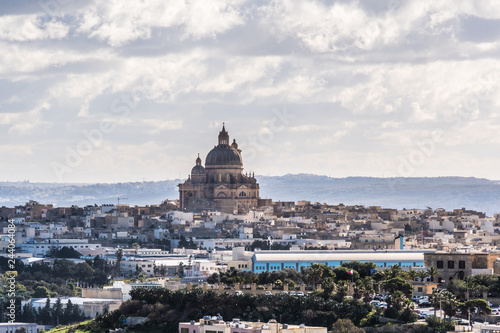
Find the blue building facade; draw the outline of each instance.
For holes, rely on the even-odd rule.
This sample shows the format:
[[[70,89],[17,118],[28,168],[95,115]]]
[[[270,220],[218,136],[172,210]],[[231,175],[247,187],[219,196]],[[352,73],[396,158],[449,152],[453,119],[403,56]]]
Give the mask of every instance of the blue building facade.
[[[429,251],[358,251],[353,250],[349,251],[260,251],[255,253],[252,258],[252,268],[254,273],[259,273],[267,271],[277,271],[287,269],[294,269],[299,271],[316,263],[323,264],[333,268],[341,266],[345,262],[357,261],[363,263],[368,262],[372,262],[379,268],[383,269],[394,265],[398,265],[404,269],[424,267],[424,253]]]

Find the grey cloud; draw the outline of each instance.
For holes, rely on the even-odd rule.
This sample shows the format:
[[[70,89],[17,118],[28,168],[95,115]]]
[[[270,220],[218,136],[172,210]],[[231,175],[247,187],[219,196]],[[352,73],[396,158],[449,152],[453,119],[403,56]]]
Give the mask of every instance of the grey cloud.
[[[485,42],[492,42],[500,40],[500,19],[487,19],[481,18],[474,16],[468,16],[461,19],[460,24],[460,30],[458,34],[458,38],[465,41],[471,41],[476,43]]]

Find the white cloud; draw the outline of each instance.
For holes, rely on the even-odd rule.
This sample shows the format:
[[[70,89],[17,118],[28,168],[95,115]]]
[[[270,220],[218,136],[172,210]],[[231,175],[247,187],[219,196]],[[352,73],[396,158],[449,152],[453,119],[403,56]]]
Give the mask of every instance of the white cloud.
[[[113,1],[99,2],[85,10],[81,15],[81,24],[79,31],[83,33],[89,33],[90,37],[106,41],[113,46],[119,46],[138,39],[150,39],[154,28],[181,29],[180,39],[191,38],[195,39],[206,38],[213,38],[219,34],[244,23],[243,13],[238,10],[243,1],[226,1],[222,0],[208,1],[199,0],[191,1],[175,1],[153,0],[141,2],[125,2],[118,0]]]
[[[50,39],[62,39],[68,35],[69,27],[63,23],[54,19],[47,22],[42,21],[42,19],[36,15],[19,15],[15,16],[0,16],[0,40],[6,40],[11,42],[16,41],[21,41],[21,42]]]
[[[183,121],[172,120],[170,121],[161,121],[157,119],[145,119],[141,122],[146,126],[144,127],[149,128],[148,133],[153,134],[151,135],[157,134],[164,131],[177,130],[179,130],[183,128]]]
[[[247,167],[262,173],[281,172],[305,172],[326,173],[333,176],[362,175],[382,176],[387,170],[386,164],[394,164],[434,129],[443,129],[448,139],[415,174],[432,175],[439,173],[433,167],[469,152],[480,161],[492,161],[480,156],[500,147],[497,138],[500,101],[500,66],[496,57],[500,49],[500,34],[486,27],[500,27],[500,4],[496,1],[425,1],[374,3],[345,1],[301,1],[278,0],[264,3],[239,0],[192,1],[154,0],[135,2],[112,0],[76,3],[64,1],[54,11],[18,5],[15,15],[0,15],[0,129],[0,142],[7,142],[27,156],[18,160],[26,164],[35,159],[42,165],[63,160],[66,147],[74,145],[84,138],[83,131],[99,128],[99,121],[112,121],[117,128],[103,136],[103,144],[66,180],[91,182],[134,178],[147,170],[149,179],[173,178],[191,168],[193,154],[212,147],[222,122],[226,121],[231,133],[251,148],[251,137],[269,133],[273,110],[287,108],[296,118],[282,120],[283,130],[274,132],[270,143],[256,149],[265,159],[249,158]],[[479,168],[480,162],[454,166],[459,174],[494,178],[491,168]],[[4,175],[18,179],[35,178],[7,165]],[[111,109],[117,99],[130,112],[118,117]],[[105,168],[122,163],[128,166],[112,174]],[[55,180],[52,174],[36,174],[42,180]],[[305,165],[297,161],[296,156],[315,163]],[[278,153],[277,166],[268,161]]]

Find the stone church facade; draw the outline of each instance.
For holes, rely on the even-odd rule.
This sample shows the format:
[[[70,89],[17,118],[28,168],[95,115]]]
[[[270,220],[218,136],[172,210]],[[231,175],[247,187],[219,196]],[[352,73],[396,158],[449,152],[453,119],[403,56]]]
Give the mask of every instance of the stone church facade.
[[[244,212],[258,207],[259,203],[259,186],[253,174],[243,174],[243,163],[240,150],[235,139],[230,145],[230,139],[224,125],[218,136],[218,144],[207,154],[204,167],[200,156],[196,160],[196,165],[192,168],[191,173],[186,181],[179,185],[179,192],[180,208],[184,211],[216,210],[227,213]]]

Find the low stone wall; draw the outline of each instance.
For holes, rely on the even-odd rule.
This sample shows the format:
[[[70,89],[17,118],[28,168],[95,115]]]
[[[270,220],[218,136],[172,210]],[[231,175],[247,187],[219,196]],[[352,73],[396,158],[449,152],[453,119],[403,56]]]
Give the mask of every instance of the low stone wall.
[[[267,293],[265,292],[270,292],[274,295],[283,293],[284,291],[291,292],[286,284],[283,289],[273,289],[273,284],[269,284],[262,286],[264,289],[260,288],[254,283],[249,285],[250,287],[249,289],[247,285],[242,285],[237,283],[232,287],[228,288],[221,284],[220,284],[214,288],[210,288],[206,282],[201,285],[202,290],[205,291],[211,290],[217,293],[227,293],[231,294],[237,291],[240,291],[246,294],[259,295]],[[299,288],[293,291],[300,291],[306,293],[306,285],[300,285]],[[193,287],[193,285],[188,283],[185,289],[191,290]]]

